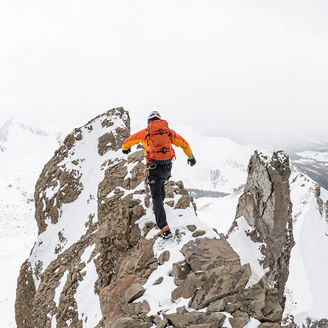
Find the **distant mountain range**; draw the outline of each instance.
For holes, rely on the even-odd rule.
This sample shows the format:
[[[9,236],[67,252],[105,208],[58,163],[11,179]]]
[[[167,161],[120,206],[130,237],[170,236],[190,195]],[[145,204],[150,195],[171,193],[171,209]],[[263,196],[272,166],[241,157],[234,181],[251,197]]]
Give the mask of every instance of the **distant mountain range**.
[[[309,147],[303,147],[296,150],[290,153],[290,156],[293,161],[294,165],[311,177],[315,181],[328,190],[328,142],[326,143],[316,143]]]

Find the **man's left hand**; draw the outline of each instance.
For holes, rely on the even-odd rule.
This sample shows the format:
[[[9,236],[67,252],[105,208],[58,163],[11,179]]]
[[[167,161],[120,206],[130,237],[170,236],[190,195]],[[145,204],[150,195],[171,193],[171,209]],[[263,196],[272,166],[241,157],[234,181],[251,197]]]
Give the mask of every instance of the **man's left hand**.
[[[193,166],[197,163],[196,162],[195,158],[192,154],[188,159],[187,163],[191,166]]]
[[[122,152],[125,154],[127,154],[131,152],[131,149],[130,148],[126,150],[122,149]]]

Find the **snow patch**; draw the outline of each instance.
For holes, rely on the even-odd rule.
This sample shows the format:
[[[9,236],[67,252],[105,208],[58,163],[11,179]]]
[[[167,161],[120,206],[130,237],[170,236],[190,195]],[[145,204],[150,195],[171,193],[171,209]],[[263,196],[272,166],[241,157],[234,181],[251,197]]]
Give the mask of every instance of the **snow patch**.
[[[261,263],[263,261],[264,257],[260,250],[266,244],[252,241],[250,237],[247,234],[253,231],[255,228],[250,227],[245,218],[242,216],[236,220],[237,225],[230,234],[227,240],[240,257],[241,265],[249,263],[252,271],[252,275],[246,287],[251,287],[257,283],[265,274],[270,269],[268,268],[264,269]]]
[[[79,319],[83,321],[83,328],[94,328],[99,322],[102,318],[102,315],[100,307],[99,296],[95,292],[95,284],[98,279],[98,276],[94,262],[90,261],[86,266],[82,272],[83,280],[79,284],[76,291],[75,298],[77,305]]]

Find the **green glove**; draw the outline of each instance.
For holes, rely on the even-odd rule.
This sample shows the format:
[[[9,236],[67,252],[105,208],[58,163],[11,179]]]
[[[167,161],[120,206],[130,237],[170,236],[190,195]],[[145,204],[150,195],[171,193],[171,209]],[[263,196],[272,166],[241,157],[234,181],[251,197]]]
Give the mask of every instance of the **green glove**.
[[[195,157],[192,155],[189,157],[188,158],[187,162],[190,166],[194,166],[196,163]]]

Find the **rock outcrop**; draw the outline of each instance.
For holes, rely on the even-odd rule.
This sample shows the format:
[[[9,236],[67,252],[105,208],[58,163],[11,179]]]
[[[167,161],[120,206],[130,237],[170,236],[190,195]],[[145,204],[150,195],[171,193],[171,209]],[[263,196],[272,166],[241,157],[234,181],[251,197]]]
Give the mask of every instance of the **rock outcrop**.
[[[244,193],[239,202],[236,220],[227,239],[200,221],[195,214],[196,206],[182,182],[167,181],[165,204],[168,220],[176,238],[165,242],[160,237],[154,221],[150,194],[143,181],[145,168],[143,150],[136,151],[127,157],[120,151],[122,142],[130,133],[129,114],[122,108],[115,108],[97,117],[67,136],[63,144],[45,166],[36,185],[35,193],[36,207],[35,217],[39,228],[39,235],[30,256],[22,265],[18,281],[15,309],[17,328],[70,327],[78,328],[155,327],[221,327],[229,322],[233,328],[242,327],[252,320],[258,320],[258,325],[271,328],[280,324],[283,307],[283,289],[288,271],[288,253],[292,245],[290,214],[291,209],[288,195],[288,161],[280,153],[275,155],[269,165],[257,153],[252,157],[249,168],[249,176]],[[231,236],[238,227],[238,219],[244,216],[252,230],[248,237],[256,244],[263,244],[261,265],[269,270],[255,283],[250,283],[254,273],[252,263],[247,263],[229,241]]]
[[[272,158],[270,158],[256,151],[249,161],[247,182],[242,195],[239,200],[237,208],[236,218],[228,234],[228,238],[234,231],[238,230],[240,219],[244,218],[250,228],[246,235],[255,243],[261,243],[260,250],[262,256],[258,260],[266,272],[265,277],[262,278],[262,284],[266,283],[276,288],[278,295],[280,305],[284,309],[284,290],[289,271],[289,262],[291,250],[294,244],[293,233],[292,210],[292,204],[290,198],[290,192],[289,179],[291,172],[289,164],[289,158],[282,152],[274,152]]]

